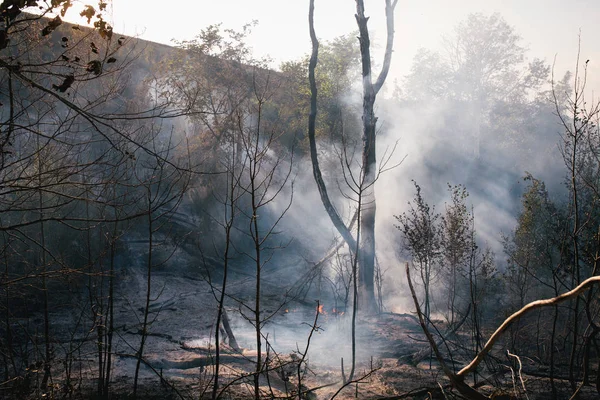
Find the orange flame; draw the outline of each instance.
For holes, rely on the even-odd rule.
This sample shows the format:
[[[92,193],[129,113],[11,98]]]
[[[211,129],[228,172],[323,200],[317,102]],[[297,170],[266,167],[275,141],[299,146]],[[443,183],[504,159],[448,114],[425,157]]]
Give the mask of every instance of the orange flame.
[[[324,305],[320,304],[317,308],[317,312],[320,314],[324,314],[325,315],[326,313],[324,309]]]

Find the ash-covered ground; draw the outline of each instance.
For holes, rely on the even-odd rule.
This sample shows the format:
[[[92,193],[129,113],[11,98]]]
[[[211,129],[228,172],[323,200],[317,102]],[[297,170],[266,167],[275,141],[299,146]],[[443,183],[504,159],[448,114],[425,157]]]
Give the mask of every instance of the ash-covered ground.
[[[281,276],[272,273],[264,278],[261,305],[265,316],[271,316],[262,326],[263,342],[262,360],[266,360],[270,372],[261,374],[261,390],[266,398],[297,397],[299,372],[301,377],[301,389],[307,399],[352,398],[381,399],[418,398],[443,398],[453,391],[434,359],[416,318],[410,314],[386,313],[370,316],[358,314],[356,337],[356,366],[352,383],[339,391],[351,371],[351,310],[344,310],[338,305],[311,297],[314,293],[301,298],[294,298],[291,291],[280,286]],[[149,331],[139,377],[138,398],[195,398],[211,396],[214,368],[214,340],[218,289],[219,274],[208,275],[202,268],[191,267],[173,271],[165,269],[154,271]],[[233,331],[241,350],[237,352],[223,342],[221,356],[221,398],[253,398],[252,378],[256,357],[256,334],[246,306],[252,304],[255,283],[250,272],[234,266],[231,271],[226,308]],[[115,316],[114,358],[112,372],[114,398],[124,398],[131,394],[136,361],[136,354],[141,338],[141,325],[145,295],[144,273],[128,273],[120,281],[120,297],[116,299]],[[72,360],[71,379],[76,390],[70,393],[60,391],[66,379],[64,364],[65,347],[73,338],[58,325],[54,325],[51,330],[55,341],[53,370],[54,396],[86,398],[94,394],[97,373],[96,344],[93,335],[83,336]],[[521,398],[526,393],[530,399],[546,397],[548,382],[547,378],[527,374],[527,370],[538,371],[533,360],[523,358],[522,381],[513,365],[504,357],[501,342],[494,356],[500,368],[492,374],[488,373],[488,382],[479,377],[476,385],[481,392],[492,395],[492,387],[504,387],[506,393]],[[51,317],[53,321],[73,319],[73,309],[63,308]],[[457,368],[469,361],[468,354],[456,353],[449,363]],[[32,370],[30,376],[33,382],[39,382],[43,371]],[[557,387],[569,392],[568,381],[556,379]],[[444,332],[444,324],[438,320],[438,329]],[[304,362],[298,369],[298,361],[304,357]],[[585,389],[581,398],[587,398]],[[310,343],[306,352],[309,335]]]

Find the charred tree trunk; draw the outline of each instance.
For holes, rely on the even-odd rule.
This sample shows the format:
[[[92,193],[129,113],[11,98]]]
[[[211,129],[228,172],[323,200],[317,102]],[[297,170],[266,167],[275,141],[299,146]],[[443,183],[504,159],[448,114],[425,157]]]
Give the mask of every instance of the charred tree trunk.
[[[309,63],[309,79],[311,94],[310,109],[308,129],[309,144],[314,178],[318,188],[322,203],[330,218],[335,227],[348,245],[350,251],[354,251],[356,246],[356,242],[349,229],[342,220],[332,203],[329,197],[325,183],[323,179],[319,164],[315,137],[317,110],[317,98],[318,94],[315,76],[315,71],[318,60],[318,53],[319,43],[314,28],[314,0],[310,0],[309,11],[309,27],[312,46],[312,51]]]
[[[109,279],[108,308],[108,314],[107,318],[108,324],[106,334],[106,342],[105,361],[104,366],[105,370],[104,377],[104,389],[103,393],[105,397],[109,397],[112,362],[112,349],[114,329],[114,317],[115,267],[115,262],[118,231],[118,224],[116,221],[113,225],[113,233],[110,245],[110,256]],[[118,220],[118,216],[115,211],[115,220]]]
[[[369,31],[367,25],[369,19],[365,15],[364,0],[356,0],[357,12],[355,16],[359,30],[359,39],[361,55],[363,94],[363,110],[362,165],[364,178],[363,185],[362,213],[360,221],[361,229],[360,253],[359,257],[360,263],[361,290],[363,299],[364,309],[368,311],[376,311],[377,305],[374,288],[375,262],[375,223],[376,211],[375,182],[378,174],[376,158],[376,125],[377,119],[374,112],[374,106],[377,94],[383,85],[387,76],[391,62],[394,34],[394,17],[393,12],[398,0],[385,0],[385,7],[387,26],[387,40],[383,68],[375,83],[373,83],[372,74]]]
[[[153,258],[154,238],[155,229],[153,225],[154,219],[152,213],[153,200],[150,185],[147,189],[148,213],[148,246],[147,265],[146,290],[143,320],[141,328],[141,338],[139,348],[137,354],[136,353],[137,358],[134,376],[133,389],[133,398],[136,398],[137,394],[138,382],[140,366],[142,361],[146,340],[148,336],[148,325],[149,309],[151,301],[152,275]]]
[[[40,243],[41,247],[39,259],[42,269],[43,314],[44,316],[44,341],[45,345],[44,362],[44,373],[41,385],[42,390],[45,392],[48,386],[48,382],[51,378],[51,362],[52,352],[50,338],[49,300],[46,274],[48,269],[46,253],[46,243],[45,226],[43,221],[44,211],[44,201],[42,187],[42,174],[43,166],[39,135],[36,139],[36,144],[38,151],[37,159],[38,175],[38,201],[40,220]]]
[[[367,309],[372,310],[376,304],[374,294],[375,233],[375,225],[376,207],[374,185],[376,174],[376,125],[377,119],[374,114],[374,105],[376,97],[375,89],[372,83],[371,70],[370,40],[367,25],[368,19],[364,14],[364,4],[362,0],[356,0],[357,10],[356,19],[360,34],[359,38],[361,55],[363,92],[363,111],[362,120],[363,124],[362,149],[362,165],[364,177],[363,185],[365,189],[360,222],[362,235],[360,243],[360,280],[363,303]]]
[[[398,0],[386,0],[387,38],[383,67],[375,83],[372,82],[371,69],[370,41],[367,23],[368,19],[364,13],[364,0],[356,0],[357,10],[356,18],[360,33],[359,37],[361,53],[363,85],[363,133],[362,166],[363,184],[361,190],[362,215],[360,219],[362,238],[358,244],[359,252],[355,256],[359,257],[360,273],[360,283],[363,299],[364,309],[368,311],[374,311],[377,307],[374,282],[375,268],[375,224],[376,208],[374,184],[378,174],[376,159],[376,118],[374,112],[374,105],[377,94],[385,81],[390,68],[394,34],[394,19],[393,12]],[[314,28],[314,0],[311,0],[309,8],[309,27],[312,44],[312,52],[309,64],[309,79],[311,91],[311,110],[309,116],[308,132],[313,173],[324,206],[332,222],[352,251],[356,246],[356,242],[349,229],[344,223],[330,201],[318,162],[315,135],[315,130],[317,110],[317,88],[315,78],[315,73],[318,57],[318,49],[319,45]]]
[[[225,247],[223,255],[223,276],[220,295],[218,305],[217,319],[215,333],[215,364],[212,397],[213,400],[217,398],[219,384],[220,364],[221,359],[220,354],[221,350],[220,335],[220,325],[222,324],[228,337],[230,346],[238,352],[240,349],[231,329],[228,316],[224,306],[226,293],[230,255],[230,246],[232,245],[231,230],[233,228],[236,211],[237,198],[236,193],[237,183],[240,177],[236,177],[236,165],[238,154],[236,150],[238,146],[234,144],[232,147],[233,151],[230,168],[228,179],[227,195],[224,202],[224,209],[225,221],[224,225],[225,231]]]

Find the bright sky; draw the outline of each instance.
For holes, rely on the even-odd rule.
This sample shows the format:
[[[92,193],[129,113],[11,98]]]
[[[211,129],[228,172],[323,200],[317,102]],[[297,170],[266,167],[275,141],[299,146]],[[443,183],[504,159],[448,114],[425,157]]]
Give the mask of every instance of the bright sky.
[[[409,71],[415,53],[422,47],[436,50],[443,35],[451,33],[454,26],[472,12],[490,13],[499,12],[523,39],[523,44],[531,50],[528,56],[544,58],[550,63],[557,54],[556,69],[560,72],[574,68],[579,33],[581,29],[583,60],[590,59],[589,67],[593,86],[600,88],[600,44],[597,39],[600,35],[600,1],[594,0],[400,0],[396,9],[395,50],[390,78],[400,78]],[[282,61],[298,58],[310,51],[307,16],[309,0],[179,0],[169,6],[169,2],[154,0],[113,0],[112,20],[115,31],[129,35],[137,35],[144,39],[167,44],[173,39],[190,39],[208,25],[222,22],[224,27],[236,29],[253,20],[259,21],[250,40],[256,56],[271,55],[277,65]],[[354,18],[355,2],[351,0],[315,0],[316,34],[323,39],[330,39],[357,29]],[[370,25],[376,40],[383,44],[385,36],[384,0],[365,0],[367,15],[371,16]]]

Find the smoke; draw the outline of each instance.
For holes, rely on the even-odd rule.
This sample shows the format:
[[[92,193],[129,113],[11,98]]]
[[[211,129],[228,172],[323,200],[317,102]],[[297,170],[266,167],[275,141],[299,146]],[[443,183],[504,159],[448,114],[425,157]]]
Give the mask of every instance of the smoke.
[[[377,206],[377,251],[379,262],[386,273],[387,295],[385,304],[391,311],[412,311],[403,267],[406,256],[401,253],[401,236],[395,226],[395,216],[407,211],[408,205],[415,193],[412,179],[421,186],[424,198],[442,216],[449,200],[448,185],[464,184],[470,195],[466,201],[474,213],[476,236],[480,248],[488,247],[495,253],[497,265],[501,268],[504,260],[502,238],[514,230],[520,207],[520,198],[525,188],[522,177],[528,172],[547,182],[549,187],[559,188],[563,182],[562,163],[557,145],[558,131],[550,105],[544,106],[522,130],[510,131],[511,127],[503,130],[484,122],[477,126],[468,111],[451,101],[412,102],[383,100],[379,110],[379,121],[382,121],[377,145],[379,155],[397,143],[395,159],[405,159],[397,168],[382,174],[376,186]],[[516,134],[512,143],[500,134]]]
[[[381,174],[376,184],[377,211],[376,240],[378,262],[384,275],[382,282],[386,309],[397,312],[410,312],[413,308],[408,292],[403,267],[406,256],[400,253],[401,241],[394,216],[406,211],[415,191],[413,180],[421,186],[425,200],[443,215],[445,204],[449,200],[448,185],[463,184],[470,193],[468,204],[473,207],[476,235],[480,247],[489,247],[496,255],[496,261],[501,265],[503,250],[502,238],[514,229],[520,206],[520,197],[525,187],[521,179],[527,171],[547,182],[549,188],[560,186],[562,180],[560,156],[556,146],[558,129],[549,103],[495,105],[480,115],[463,101],[440,98],[424,101],[379,99],[377,112],[379,129],[377,143],[380,166],[383,155],[395,150],[386,166],[399,165]],[[338,234],[325,211],[312,174],[312,165],[308,155],[302,158],[295,156],[288,176],[291,159],[271,149],[264,169],[278,168],[271,200],[259,216],[264,230],[268,231],[276,224],[266,250],[269,261],[262,272],[267,305],[284,305],[291,299],[282,295],[309,272],[332,246]],[[265,332],[276,351],[291,352],[303,349],[314,317],[313,300],[322,300],[330,308],[335,296],[332,286],[336,278],[334,270],[330,267],[311,282],[300,303],[289,302],[289,309],[298,303],[303,311],[285,313],[277,312],[273,320],[265,324]],[[348,316],[322,315],[323,329],[315,333],[311,354],[315,361],[326,363],[349,357],[350,323]],[[332,144],[324,144],[320,137],[319,157],[331,199],[345,220],[349,221],[355,210],[356,203],[344,195],[349,193],[340,171],[339,148]],[[241,336],[240,341],[243,347],[252,348],[255,340],[253,330],[248,321],[238,317],[234,322],[234,331]],[[246,285],[231,285],[231,291],[248,291],[253,262],[248,258]],[[343,100],[345,105],[360,110],[361,97],[352,92]],[[375,354],[366,339],[360,343],[366,354]],[[467,90],[454,88],[459,94]]]

